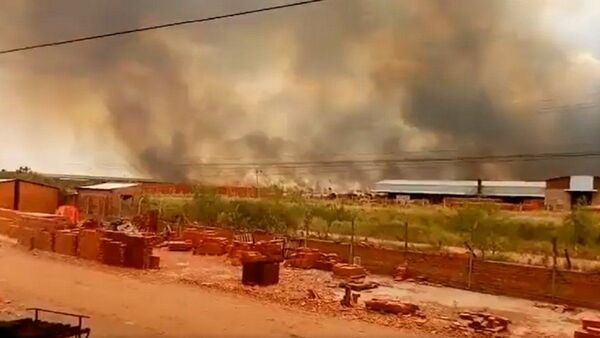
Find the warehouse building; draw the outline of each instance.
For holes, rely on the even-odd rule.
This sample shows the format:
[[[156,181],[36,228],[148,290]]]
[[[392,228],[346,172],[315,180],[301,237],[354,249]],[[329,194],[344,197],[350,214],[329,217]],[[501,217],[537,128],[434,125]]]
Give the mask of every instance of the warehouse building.
[[[494,181],[472,180],[384,180],[376,183],[372,192],[386,194],[389,198],[426,199],[433,203],[442,203],[446,198],[453,197],[479,197],[492,198],[508,202],[519,203],[527,200],[536,199],[544,200],[545,194],[546,181]]]
[[[82,216],[99,219],[101,220],[109,217],[132,216],[137,212],[137,206],[142,190],[140,184],[134,183],[107,182],[99,184],[83,186],[77,188],[77,205]]]
[[[596,176],[589,176],[580,175],[576,176],[566,176],[551,178],[546,181],[545,200],[546,207],[552,210],[570,210],[575,204],[588,205],[600,205],[600,195],[597,193],[600,186],[600,177]]]
[[[28,212],[54,213],[59,205],[61,196],[59,188],[49,185],[37,182],[16,178],[14,179],[0,179],[0,208],[10,209]]]

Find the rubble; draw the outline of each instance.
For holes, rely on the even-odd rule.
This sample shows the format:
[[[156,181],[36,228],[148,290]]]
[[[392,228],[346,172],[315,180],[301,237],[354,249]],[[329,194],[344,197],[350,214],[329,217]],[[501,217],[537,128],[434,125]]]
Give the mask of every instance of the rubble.
[[[353,291],[362,291],[372,289],[379,287],[379,283],[373,281],[365,282],[367,281],[359,282],[351,281],[349,282],[341,282],[339,283],[339,287],[344,288],[349,288]]]
[[[495,333],[501,332],[507,330],[509,322],[511,321],[506,318],[483,312],[461,312],[459,315],[459,320],[454,322],[452,325],[459,329],[466,330],[471,329],[477,331]]]
[[[535,304],[534,302],[534,306],[540,308],[545,308],[558,312],[562,313],[569,312],[574,312],[578,310],[574,307],[567,305],[561,305],[544,303],[540,303],[536,302]]]
[[[335,264],[340,263],[342,260],[336,253],[321,253],[318,249],[301,247],[296,249],[296,250],[286,262],[286,265],[297,268],[308,269],[315,269],[327,271],[332,271]]]
[[[368,310],[380,312],[385,313],[408,315],[416,314],[419,309],[417,305],[407,302],[402,301],[395,299],[382,299],[374,298],[365,302],[366,308]]]

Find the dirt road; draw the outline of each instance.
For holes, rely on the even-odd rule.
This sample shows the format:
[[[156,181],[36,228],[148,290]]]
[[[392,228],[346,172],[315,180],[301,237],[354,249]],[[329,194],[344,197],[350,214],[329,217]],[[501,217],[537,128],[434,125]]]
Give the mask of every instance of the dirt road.
[[[118,273],[119,270],[107,271],[82,264],[74,264],[40,254],[36,255],[5,243],[0,243],[0,300],[9,300],[14,313],[25,315],[24,308],[28,306],[36,306],[87,314],[93,318],[88,322],[92,330],[92,337],[148,337],[152,336],[169,337],[332,337],[429,337],[405,333],[396,329],[378,326],[362,322],[316,316],[302,312],[292,312],[272,304],[266,304],[244,297],[224,294],[217,292],[174,283],[155,283]],[[10,316],[3,312],[0,318]]]

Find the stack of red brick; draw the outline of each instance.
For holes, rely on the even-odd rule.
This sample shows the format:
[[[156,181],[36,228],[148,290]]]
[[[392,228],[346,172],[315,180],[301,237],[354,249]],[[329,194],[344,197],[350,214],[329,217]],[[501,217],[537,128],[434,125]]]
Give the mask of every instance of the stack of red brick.
[[[577,329],[574,333],[574,338],[600,338],[600,317],[590,317],[582,319],[582,329]]]
[[[366,276],[366,270],[361,266],[353,264],[338,263],[333,266],[333,273],[336,277],[348,279],[361,278]]]
[[[193,255],[214,255],[218,256],[223,255],[227,253],[229,249],[229,240],[224,237],[205,237],[197,243],[194,248]]]
[[[31,249],[35,248],[40,250],[51,251],[61,254],[75,256],[91,260],[97,260],[107,264],[141,269],[158,267],[160,259],[156,256],[152,257],[152,249],[155,237],[149,236],[130,235],[122,232],[87,229],[68,229],[69,223],[64,217],[54,215],[27,213],[4,209],[0,209],[0,233],[17,239],[18,243]]]
[[[336,254],[332,253],[327,254],[321,252],[317,249],[311,248],[306,248],[298,248],[290,257],[287,261],[287,264],[292,267],[307,269],[316,269],[328,271],[332,271],[335,265],[343,260]]]

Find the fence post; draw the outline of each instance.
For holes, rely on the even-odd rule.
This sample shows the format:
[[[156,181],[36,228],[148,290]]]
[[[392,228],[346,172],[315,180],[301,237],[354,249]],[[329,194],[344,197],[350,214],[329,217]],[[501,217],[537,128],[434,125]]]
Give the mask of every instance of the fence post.
[[[351,265],[354,261],[354,245],[355,227],[355,217],[353,217],[351,221],[351,233],[350,252],[349,263],[351,263]]]
[[[408,221],[405,221],[404,226],[405,224],[404,235],[404,249],[405,255],[408,251]]]
[[[464,244],[467,249],[468,249],[469,253],[469,260],[468,265],[469,263],[468,270],[467,289],[471,289],[472,279],[472,274],[474,262],[474,259],[476,256],[471,246],[465,241]]]
[[[556,291],[556,284],[557,264],[557,258],[558,254],[557,249],[557,238],[553,236],[552,241],[553,259],[552,274],[551,297],[555,299]]]

